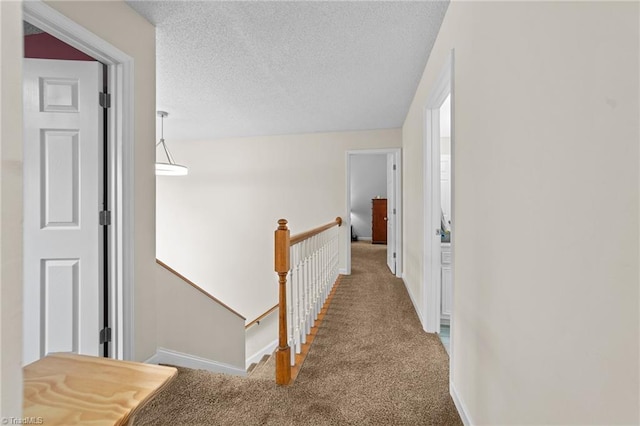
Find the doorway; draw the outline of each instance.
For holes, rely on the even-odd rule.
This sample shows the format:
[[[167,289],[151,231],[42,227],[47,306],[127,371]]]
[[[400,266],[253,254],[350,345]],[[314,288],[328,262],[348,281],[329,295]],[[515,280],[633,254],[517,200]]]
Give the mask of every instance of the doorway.
[[[107,352],[97,351],[117,359],[133,359],[133,235],[132,230],[133,218],[133,59],[41,1],[23,2],[23,20],[83,53],[106,65],[108,85],[111,89],[111,98],[105,97],[101,101],[110,107],[100,113],[101,119],[108,121],[106,141],[108,148],[103,154],[104,163],[99,163],[105,173],[99,179],[101,184],[107,184],[108,190],[104,201],[108,210],[97,210],[95,222],[107,224],[100,240],[103,253],[111,260],[100,273],[108,274],[107,287],[108,294],[101,293],[96,297],[108,303],[108,309],[100,311],[99,320],[108,315],[108,330],[98,326],[97,332],[91,336],[94,345],[102,339],[107,340],[111,333],[111,344],[107,346]],[[74,274],[78,274],[79,269],[72,255],[48,264],[51,282],[66,283],[66,304],[78,302],[74,299],[79,297]],[[60,148],[66,143],[67,160],[77,162],[74,135],[62,135]],[[52,79],[51,96],[74,96],[75,91],[72,80],[67,87],[56,87]],[[67,229],[75,226],[76,217],[73,212],[77,210],[72,202],[65,204],[72,209],[58,212],[67,214]],[[77,332],[66,333],[66,344],[78,347],[79,343]],[[72,182],[76,179],[75,168],[69,173],[61,173],[60,177]],[[78,320],[75,313],[64,317],[67,323]],[[100,101],[96,93],[95,103]],[[48,295],[56,294],[51,290]],[[75,107],[67,102],[67,106]]]
[[[451,96],[449,95],[440,107],[439,127],[440,133],[440,178],[441,222],[440,226],[441,248],[441,255],[440,259],[441,265],[441,280],[440,323],[439,336],[446,350],[450,353],[450,331],[451,309],[453,300],[452,287],[451,246],[451,134]]]
[[[347,151],[346,167],[347,221],[347,228],[352,231],[352,238],[356,238],[374,243],[381,243],[386,242],[387,250],[387,265],[392,274],[398,277],[402,276],[401,195],[400,179],[401,173],[401,152],[399,148]],[[373,212],[382,209],[380,213],[382,224],[376,227],[384,239],[380,240],[374,235]],[[351,246],[349,238],[346,242],[346,274],[351,274]],[[369,170],[374,166],[376,170]]]
[[[453,338],[452,327],[454,319],[454,288],[455,218],[454,192],[455,188],[454,125],[454,114],[453,67],[454,53],[452,50],[425,104],[424,113],[424,220],[424,256],[423,301],[425,324],[425,331],[439,334],[451,358],[453,357]]]

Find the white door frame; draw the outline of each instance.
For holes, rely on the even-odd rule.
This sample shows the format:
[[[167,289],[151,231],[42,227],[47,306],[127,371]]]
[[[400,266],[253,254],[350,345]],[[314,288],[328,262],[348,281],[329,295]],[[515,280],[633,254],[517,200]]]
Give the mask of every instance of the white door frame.
[[[351,221],[350,213],[351,209],[351,161],[354,156],[360,155],[383,154],[389,154],[393,155],[396,166],[396,172],[392,177],[395,190],[396,217],[395,226],[396,270],[395,276],[402,277],[402,193],[401,179],[402,173],[402,164],[401,148],[388,148],[386,149],[352,150],[346,151],[346,205],[347,207],[345,215],[347,228],[349,235],[345,242],[346,263],[345,274],[351,275],[351,241],[350,237]]]
[[[112,345],[111,354],[112,358],[128,360],[133,359],[133,341],[134,319],[133,304],[134,206],[133,190],[134,186],[134,159],[133,155],[134,135],[134,59],[78,24],[40,0],[23,1],[23,19],[108,66],[109,89],[111,93],[111,107],[109,111],[109,126],[108,130],[109,146],[109,204],[113,219],[110,228],[109,258],[110,262],[110,317],[112,321]]]
[[[454,195],[455,158],[454,154],[454,94],[453,89],[454,51],[452,50],[445,63],[439,76],[426,100],[424,108],[424,242],[423,308],[424,328],[426,332],[435,333],[440,331],[441,301],[441,266],[440,243],[439,238],[435,240],[435,230],[440,228],[441,213],[440,208],[441,201],[440,196],[440,107],[450,93],[451,95],[451,192],[451,254],[452,280],[455,286],[454,273],[455,248],[454,243],[455,216]],[[452,334],[453,332],[454,308],[453,305],[450,320]],[[453,359],[453,337],[451,337],[450,354]]]

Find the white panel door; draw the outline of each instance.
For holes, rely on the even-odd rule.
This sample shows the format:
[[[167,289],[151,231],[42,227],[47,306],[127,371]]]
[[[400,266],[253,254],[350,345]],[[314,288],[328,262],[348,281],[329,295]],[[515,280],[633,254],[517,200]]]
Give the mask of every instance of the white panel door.
[[[396,219],[394,211],[395,211],[396,200],[395,193],[395,168],[394,154],[387,154],[387,263],[390,270],[394,275],[396,272],[396,261],[395,256],[396,250],[395,243],[396,245],[395,225]]]
[[[102,90],[102,65],[97,62],[24,59],[24,80],[24,324],[23,361],[25,365],[53,352],[65,351],[99,356],[99,337],[102,302],[101,261],[99,212],[102,208],[101,164],[102,152],[102,110],[99,106],[99,94]]]

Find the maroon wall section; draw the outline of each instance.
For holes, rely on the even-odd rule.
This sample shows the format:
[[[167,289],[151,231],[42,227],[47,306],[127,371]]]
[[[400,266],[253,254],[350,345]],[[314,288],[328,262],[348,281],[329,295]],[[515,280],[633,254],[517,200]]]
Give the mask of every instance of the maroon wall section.
[[[27,58],[53,59],[68,60],[91,61],[95,61],[95,59],[54,37],[46,33],[28,35],[24,37],[24,57]]]

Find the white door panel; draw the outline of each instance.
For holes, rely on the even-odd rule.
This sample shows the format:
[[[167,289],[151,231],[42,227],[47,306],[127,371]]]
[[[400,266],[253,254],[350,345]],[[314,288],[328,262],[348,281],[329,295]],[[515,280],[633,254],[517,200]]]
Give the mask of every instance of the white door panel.
[[[45,353],[58,352],[78,352],[78,333],[80,329],[76,313],[79,309],[78,303],[79,283],[79,259],[70,259],[64,260],[57,259],[53,260],[42,260],[42,283],[41,296],[43,300],[41,313],[44,317],[43,328],[41,343]]]
[[[99,213],[102,207],[101,165],[102,137],[102,112],[98,104],[98,97],[102,89],[102,65],[97,62],[24,59],[24,275],[24,364],[30,363],[51,352],[68,351],[91,355],[99,355],[99,335],[102,304],[101,262]]]
[[[394,275],[396,272],[396,262],[395,255],[396,249],[395,245],[396,241],[395,228],[396,217],[394,211],[396,205],[395,186],[394,154],[387,154],[387,234],[387,263],[390,270]]]

